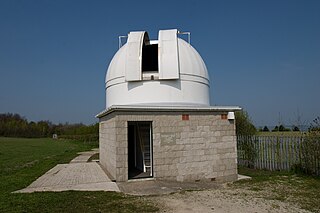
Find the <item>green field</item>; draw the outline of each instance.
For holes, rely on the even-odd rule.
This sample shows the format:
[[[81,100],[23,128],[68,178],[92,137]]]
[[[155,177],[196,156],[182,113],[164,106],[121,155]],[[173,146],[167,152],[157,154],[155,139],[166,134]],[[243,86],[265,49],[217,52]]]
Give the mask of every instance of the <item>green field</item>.
[[[26,187],[36,179],[58,163],[66,163],[75,157],[77,152],[82,151],[89,150],[94,147],[79,142],[62,140],[42,139],[34,139],[0,138],[0,212],[155,212],[159,209],[152,202],[148,202],[148,197],[129,196],[122,193],[108,192],[79,192],[75,191],[59,192],[41,192],[26,194],[17,194],[12,192]],[[297,204],[303,208],[316,212],[320,212],[320,203],[318,202],[320,195],[320,178],[298,175],[287,172],[276,172],[248,169],[241,167],[239,173],[251,176],[253,180],[247,181],[241,181],[228,186],[232,189],[246,189],[252,192],[252,196],[268,200],[277,200]],[[243,194],[244,200],[247,195]]]
[[[0,138],[0,212],[155,212],[157,208],[145,203],[138,197],[127,196],[121,193],[107,192],[78,192],[74,191],[62,192],[45,192],[25,194],[10,193],[23,188],[30,184],[40,176],[57,164],[62,163],[66,163],[75,157],[77,152],[89,150],[94,146],[74,141],[43,139]]]
[[[304,132],[295,131],[297,132],[291,131],[283,131],[281,132],[258,132],[257,135],[262,136],[300,136],[304,134]]]

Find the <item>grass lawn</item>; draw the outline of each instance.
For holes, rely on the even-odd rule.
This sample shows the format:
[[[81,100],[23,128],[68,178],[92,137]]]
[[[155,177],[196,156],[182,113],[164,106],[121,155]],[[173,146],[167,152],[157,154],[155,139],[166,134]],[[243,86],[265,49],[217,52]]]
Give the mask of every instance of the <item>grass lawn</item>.
[[[66,163],[75,157],[77,152],[93,149],[92,145],[86,145],[82,143],[73,141],[43,139],[0,138],[0,212],[155,212],[159,209],[144,197],[128,196],[121,193],[109,192],[79,192],[75,191],[59,192],[41,192],[26,194],[14,194],[10,192],[24,188],[51,168],[60,163]],[[239,173],[253,177],[251,181],[239,181],[229,186],[236,189],[243,189],[244,193],[250,192],[250,196],[273,200],[277,200],[297,204],[303,208],[315,212],[320,212],[320,178],[306,176],[285,172],[274,172],[249,169],[241,167]],[[243,193],[243,198],[247,195]],[[98,158],[95,155],[93,159]]]
[[[75,157],[77,152],[89,150],[95,147],[80,142],[61,140],[54,140],[46,138],[40,139],[4,138],[0,138],[0,212],[155,212],[157,208],[145,202],[138,197],[127,196],[121,193],[107,192],[78,192],[74,191],[62,192],[45,192],[25,194],[13,194],[12,192],[23,188],[27,186],[51,168],[60,163],[66,163]]]
[[[298,204],[301,207],[307,210],[314,212],[320,212],[320,177],[314,177],[302,175],[299,175],[287,172],[274,172],[261,170],[257,170],[240,167],[238,173],[252,177],[252,180],[246,181],[240,181],[233,184],[233,187],[247,189],[253,193],[255,197],[260,197],[265,199],[278,200],[286,202]]]

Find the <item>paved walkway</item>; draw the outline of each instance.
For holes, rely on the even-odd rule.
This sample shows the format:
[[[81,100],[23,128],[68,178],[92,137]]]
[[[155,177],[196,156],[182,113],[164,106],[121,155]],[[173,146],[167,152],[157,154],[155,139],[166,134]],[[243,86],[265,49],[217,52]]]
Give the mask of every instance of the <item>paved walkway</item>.
[[[99,153],[99,149],[97,149],[99,148],[93,149],[90,151],[83,152],[77,153],[80,155],[78,156],[72,160],[71,161],[70,163],[84,163],[88,162],[89,158],[95,154]]]
[[[114,191],[118,192],[120,191],[116,183],[112,182],[105,173],[102,169],[97,162],[87,162],[90,157],[94,154],[99,153],[96,149],[92,151],[79,153],[80,155],[74,159],[68,164],[59,164],[40,177],[30,185],[26,188],[15,192],[26,193],[41,191],[66,191],[70,190],[83,191]]]
[[[68,164],[58,164],[36,180],[26,188],[15,192],[20,193],[26,193],[46,191],[66,191],[70,190],[81,191],[113,191],[120,192],[120,190],[126,194],[139,195],[144,195],[167,194],[183,190],[215,189],[218,188],[219,184],[212,182],[201,182],[193,183],[162,181],[156,181],[152,179],[148,180],[140,180],[118,183],[118,185],[110,180],[97,162],[88,162],[89,158],[94,154],[98,153],[98,149],[93,149],[92,151],[77,153],[81,154],[75,158]],[[250,178],[250,177],[239,175],[238,180]]]

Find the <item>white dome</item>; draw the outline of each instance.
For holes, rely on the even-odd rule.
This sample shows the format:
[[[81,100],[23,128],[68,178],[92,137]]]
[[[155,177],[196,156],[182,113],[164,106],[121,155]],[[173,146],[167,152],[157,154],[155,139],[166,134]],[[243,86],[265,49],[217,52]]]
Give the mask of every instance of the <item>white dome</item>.
[[[133,32],[129,33],[127,43],[120,48],[115,55],[109,65],[106,76],[106,107],[108,108],[113,105],[134,105],[138,104],[147,105],[179,105],[183,106],[198,105],[210,106],[210,102],[209,87],[210,87],[209,76],[204,62],[196,50],[188,43],[177,37],[177,30],[163,30],[159,32],[159,41],[150,41],[146,32]]]

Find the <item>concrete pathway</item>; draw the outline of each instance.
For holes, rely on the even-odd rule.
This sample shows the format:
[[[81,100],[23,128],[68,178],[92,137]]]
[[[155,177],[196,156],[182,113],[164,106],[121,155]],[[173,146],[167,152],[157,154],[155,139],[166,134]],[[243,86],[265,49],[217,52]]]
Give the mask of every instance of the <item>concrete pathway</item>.
[[[138,180],[119,183],[112,182],[97,162],[88,162],[91,156],[99,152],[98,149],[93,149],[92,151],[82,152],[68,164],[58,164],[36,180],[26,188],[21,190],[16,191],[16,193],[26,193],[46,191],[66,191],[70,190],[81,191],[113,191],[120,192],[119,187],[123,193],[134,195],[144,195],[167,194],[183,190],[217,189],[222,185],[214,182],[191,182],[193,183],[184,182],[156,181],[152,179],[148,180]],[[251,178],[246,176],[238,175],[238,180]]]
[[[89,158],[93,155],[99,153],[99,149],[92,149],[91,151],[81,152],[77,154],[81,154],[72,160],[71,161],[70,163],[84,163],[88,162]]]
[[[83,191],[114,191],[118,192],[120,191],[116,183],[112,182],[105,173],[102,169],[97,162],[87,162],[90,157],[94,154],[98,153],[97,149],[92,151],[79,153],[80,155],[74,159],[68,164],[59,164],[40,177],[30,185],[26,188],[15,192],[22,193],[27,193],[39,191],[66,191],[70,190]]]

